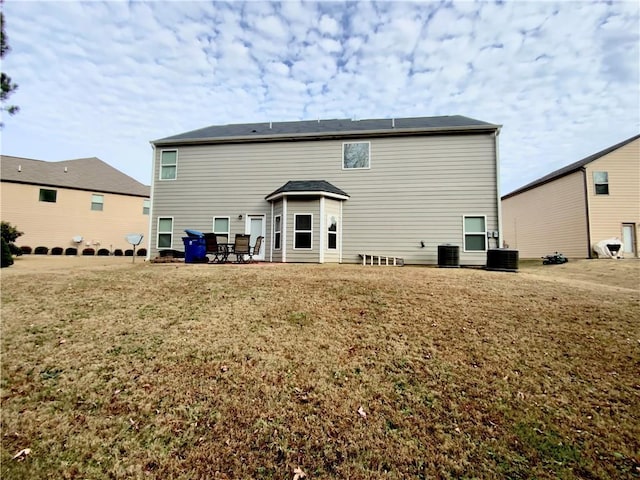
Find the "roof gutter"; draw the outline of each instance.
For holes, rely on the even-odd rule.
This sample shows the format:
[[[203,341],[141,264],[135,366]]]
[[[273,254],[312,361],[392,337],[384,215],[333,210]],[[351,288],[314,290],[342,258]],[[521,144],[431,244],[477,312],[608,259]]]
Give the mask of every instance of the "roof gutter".
[[[330,192],[320,191],[295,191],[293,192],[280,192],[268,195],[265,199],[267,201],[271,201],[279,199],[283,197],[296,196],[318,196],[332,198],[340,200],[347,200],[351,197],[348,196]]]
[[[156,140],[149,142],[153,145],[185,145],[239,143],[253,143],[277,141],[293,141],[327,139],[383,137],[439,134],[448,133],[456,134],[473,133],[490,133],[499,132],[501,126],[488,124],[480,125],[453,127],[414,128],[385,130],[370,130],[335,132],[318,132],[291,134],[293,133],[265,135],[245,135],[222,137],[211,137],[191,139],[187,138],[172,138]]]

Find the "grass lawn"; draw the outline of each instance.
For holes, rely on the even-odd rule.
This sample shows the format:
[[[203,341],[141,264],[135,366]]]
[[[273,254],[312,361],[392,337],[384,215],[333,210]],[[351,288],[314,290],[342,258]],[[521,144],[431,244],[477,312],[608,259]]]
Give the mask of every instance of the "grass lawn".
[[[300,480],[302,470],[308,479],[509,478],[621,479],[640,478],[640,261],[593,260],[554,266],[527,264],[517,274],[468,269],[307,265],[212,265],[150,264],[118,258],[41,258],[29,255],[2,271],[1,472],[2,479],[129,478],[196,479],[276,478]],[[11,459],[24,448],[31,452]]]

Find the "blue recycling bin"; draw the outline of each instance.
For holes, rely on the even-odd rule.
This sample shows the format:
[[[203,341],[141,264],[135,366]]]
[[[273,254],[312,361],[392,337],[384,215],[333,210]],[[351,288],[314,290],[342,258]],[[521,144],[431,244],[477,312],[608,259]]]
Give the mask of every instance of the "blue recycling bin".
[[[185,263],[203,263],[208,261],[206,254],[206,242],[204,237],[182,237],[185,249]]]

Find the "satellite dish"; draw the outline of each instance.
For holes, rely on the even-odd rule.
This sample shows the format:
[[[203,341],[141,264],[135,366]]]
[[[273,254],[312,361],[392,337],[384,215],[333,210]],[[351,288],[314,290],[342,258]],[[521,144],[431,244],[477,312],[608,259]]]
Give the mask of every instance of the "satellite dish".
[[[143,234],[128,234],[124,237],[126,241],[133,246],[133,256],[132,263],[136,262],[135,261],[135,247],[141,243],[143,238]]]
[[[125,240],[130,244],[134,246],[136,246],[140,244],[143,238],[143,234],[130,234],[126,235]]]
[[[73,242],[78,244],[82,242],[83,240],[82,236],[77,235],[79,236],[74,236],[72,240]]]

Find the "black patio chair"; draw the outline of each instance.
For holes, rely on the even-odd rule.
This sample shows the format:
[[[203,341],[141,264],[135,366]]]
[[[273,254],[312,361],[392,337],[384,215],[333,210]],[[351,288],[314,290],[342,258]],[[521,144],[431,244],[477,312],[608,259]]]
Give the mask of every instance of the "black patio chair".
[[[253,262],[253,256],[255,255],[259,255],[261,247],[262,242],[264,237],[262,236],[258,236],[255,245],[252,247],[250,247],[249,258],[249,262]]]
[[[214,256],[212,263],[223,263],[227,261],[228,252],[225,246],[218,243],[216,235],[213,233],[204,233],[206,248],[205,254]]]

